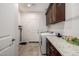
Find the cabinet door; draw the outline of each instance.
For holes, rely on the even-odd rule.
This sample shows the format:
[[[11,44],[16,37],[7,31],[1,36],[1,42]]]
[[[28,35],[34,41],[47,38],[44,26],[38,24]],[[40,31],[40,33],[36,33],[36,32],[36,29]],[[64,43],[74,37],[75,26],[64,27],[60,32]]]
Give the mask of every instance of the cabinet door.
[[[50,4],[46,14],[46,23],[47,25],[52,24],[53,20],[52,19],[52,6],[51,8],[52,4]]]
[[[54,49],[51,44],[48,40],[47,38],[46,43],[46,55],[49,56],[55,56],[54,51]]]
[[[52,19],[52,9],[50,7],[49,14],[49,22],[51,25],[53,20]]]
[[[61,56],[61,55],[57,50],[50,42],[47,38],[46,40],[46,55],[49,56]]]
[[[47,17],[48,23],[49,24],[53,23],[52,22],[51,13],[51,8],[50,8],[47,15],[48,19]]]
[[[56,6],[56,22],[60,22],[65,20],[65,3],[57,3]]]
[[[55,23],[56,21],[56,4],[52,4],[51,9],[51,13],[52,23]]]

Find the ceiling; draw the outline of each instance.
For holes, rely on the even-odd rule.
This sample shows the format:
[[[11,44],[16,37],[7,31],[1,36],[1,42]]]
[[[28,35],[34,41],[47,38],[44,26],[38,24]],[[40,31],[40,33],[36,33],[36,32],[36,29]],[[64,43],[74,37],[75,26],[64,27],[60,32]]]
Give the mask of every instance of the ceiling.
[[[46,12],[47,9],[49,5],[49,3],[29,3],[33,5],[31,7],[27,7],[27,3],[20,3],[19,6],[19,11],[22,12]]]

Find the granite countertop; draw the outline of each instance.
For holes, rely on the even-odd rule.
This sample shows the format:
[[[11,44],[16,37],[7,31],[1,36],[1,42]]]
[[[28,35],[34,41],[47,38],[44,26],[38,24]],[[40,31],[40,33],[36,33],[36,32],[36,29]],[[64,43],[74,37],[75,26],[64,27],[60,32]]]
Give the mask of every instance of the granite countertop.
[[[47,36],[48,39],[52,44],[59,52],[61,55],[66,56],[79,56],[79,46],[74,45],[69,43],[65,40],[61,38],[54,36]]]

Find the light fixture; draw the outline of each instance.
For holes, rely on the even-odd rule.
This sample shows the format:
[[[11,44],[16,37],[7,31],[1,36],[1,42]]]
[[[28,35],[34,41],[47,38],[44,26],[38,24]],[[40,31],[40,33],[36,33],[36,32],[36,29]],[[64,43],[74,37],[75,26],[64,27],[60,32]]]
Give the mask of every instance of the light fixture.
[[[27,7],[31,7],[33,5],[31,4],[27,4]]]

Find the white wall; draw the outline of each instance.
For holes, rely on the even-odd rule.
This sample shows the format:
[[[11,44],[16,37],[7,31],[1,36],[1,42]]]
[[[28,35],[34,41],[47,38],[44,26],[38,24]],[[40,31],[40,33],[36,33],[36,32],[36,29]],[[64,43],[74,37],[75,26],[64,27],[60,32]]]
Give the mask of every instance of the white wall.
[[[79,10],[79,3],[70,3],[72,4],[67,3],[66,6],[66,20],[64,28],[64,34],[66,35],[79,36],[79,12],[78,14]]]
[[[52,24],[48,26],[48,31],[56,32],[63,33],[64,31],[64,20],[63,22],[55,23],[57,24]]]
[[[38,13],[34,12],[32,13],[21,13],[21,23],[23,27],[23,41],[27,41],[25,42],[32,41],[39,41],[39,32],[42,32],[46,30],[46,17],[44,13],[42,13],[36,12]]]
[[[1,3],[0,6],[0,37],[3,36],[7,35],[12,36],[12,38],[16,39],[16,42],[15,46],[12,51],[14,51],[13,55],[16,55],[17,50],[16,49],[17,45],[16,44],[18,44],[18,27],[17,29],[18,23],[18,10],[16,6],[16,4],[11,4],[5,3]],[[9,51],[9,53],[10,53],[10,52]]]

